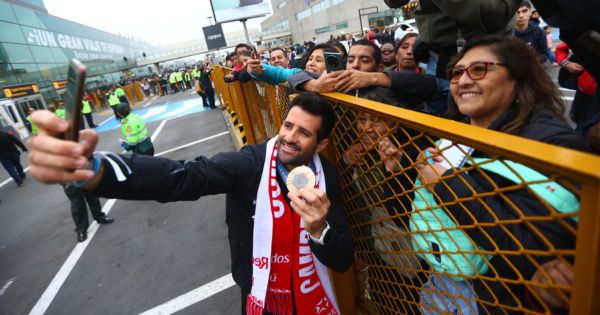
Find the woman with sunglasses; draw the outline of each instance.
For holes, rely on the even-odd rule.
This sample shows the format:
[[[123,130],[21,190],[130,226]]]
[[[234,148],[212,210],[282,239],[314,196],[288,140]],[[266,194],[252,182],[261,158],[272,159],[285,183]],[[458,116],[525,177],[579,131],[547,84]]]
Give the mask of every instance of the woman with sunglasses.
[[[449,151],[429,147],[417,162],[418,176],[410,228],[413,233],[413,246],[437,273],[432,273],[421,294],[421,310],[426,314],[449,311],[470,314],[502,313],[521,308],[548,310],[539,295],[528,291],[526,287],[539,265],[556,258],[533,253],[536,249],[543,252],[555,249],[574,249],[577,218],[572,216],[561,221],[522,220],[527,217],[546,217],[553,213],[569,213],[579,210],[578,198],[560,183],[524,165],[507,160],[495,161],[486,153],[463,146],[453,161]],[[535,52],[520,40],[510,37],[490,36],[471,40],[449,65],[448,76],[452,98],[449,105],[449,117],[477,126],[578,150],[588,150],[585,140],[571,129],[563,117],[565,109],[556,87],[538,62]],[[519,187],[519,181],[531,182],[534,175],[545,180],[546,191]],[[475,170],[460,171],[476,163]],[[558,197],[553,202],[549,197]]]

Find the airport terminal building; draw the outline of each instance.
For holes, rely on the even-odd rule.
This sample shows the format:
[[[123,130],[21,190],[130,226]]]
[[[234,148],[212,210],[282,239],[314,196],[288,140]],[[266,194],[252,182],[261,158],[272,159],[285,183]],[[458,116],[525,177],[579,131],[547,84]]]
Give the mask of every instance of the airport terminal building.
[[[136,60],[142,56],[157,54],[159,49],[150,45],[122,37],[54,16],[49,15],[42,0],[0,0],[0,99],[23,97],[36,100],[26,106],[40,108],[40,102],[58,97],[57,90],[64,87],[59,83],[66,79],[68,60],[76,57],[88,66],[88,88],[92,88],[96,85],[120,81],[120,71],[137,67]]]

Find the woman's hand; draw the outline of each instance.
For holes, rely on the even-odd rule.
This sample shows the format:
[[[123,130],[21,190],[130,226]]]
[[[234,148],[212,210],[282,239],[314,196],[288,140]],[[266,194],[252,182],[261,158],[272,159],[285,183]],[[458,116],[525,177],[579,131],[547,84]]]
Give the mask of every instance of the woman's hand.
[[[430,147],[426,149],[425,148],[425,152],[421,152],[418,156],[415,166],[418,171],[419,175],[418,176],[423,185],[429,186],[434,184],[438,182],[443,173],[447,171],[447,168],[439,164],[444,160],[439,151],[440,150]],[[427,156],[426,152],[429,152],[430,156]]]

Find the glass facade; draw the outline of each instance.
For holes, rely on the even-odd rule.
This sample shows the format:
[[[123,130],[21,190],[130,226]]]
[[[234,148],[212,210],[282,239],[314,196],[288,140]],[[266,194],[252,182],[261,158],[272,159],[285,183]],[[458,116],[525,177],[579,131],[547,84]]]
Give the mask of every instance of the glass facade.
[[[120,71],[137,67],[136,60],[142,56],[158,55],[163,50],[148,45],[47,14],[46,10],[41,0],[18,1],[6,1],[0,0],[0,99],[5,98],[1,87],[27,83],[37,83],[45,99],[55,99],[57,95],[52,85],[52,80],[65,80],[69,58],[77,58],[88,66],[88,88],[93,88],[98,85],[114,83],[120,79]]]

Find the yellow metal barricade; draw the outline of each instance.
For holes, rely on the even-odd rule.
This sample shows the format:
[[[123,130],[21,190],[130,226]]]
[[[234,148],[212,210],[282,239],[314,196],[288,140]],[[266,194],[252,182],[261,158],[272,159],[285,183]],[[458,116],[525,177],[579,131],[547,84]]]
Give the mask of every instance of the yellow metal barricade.
[[[334,277],[337,296],[344,314],[498,314],[513,313],[544,314],[566,312],[573,314],[600,314],[600,226],[600,157],[367,100],[337,93],[325,93],[325,97],[333,103],[337,118],[330,140],[328,158],[337,165],[343,190],[346,212],[356,244],[356,261],[351,275]],[[244,113],[241,120],[254,139],[248,143],[257,143],[275,135],[288,110],[289,96],[283,87],[248,81],[248,83],[216,84],[220,99]],[[447,168],[432,170],[430,158],[443,163]],[[433,171],[439,179],[428,183],[425,175]],[[428,148],[439,149],[440,154],[427,155]],[[562,301],[570,305],[569,310],[556,307]]]

